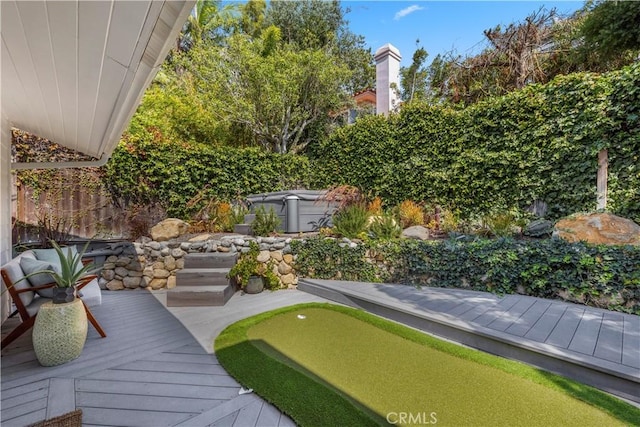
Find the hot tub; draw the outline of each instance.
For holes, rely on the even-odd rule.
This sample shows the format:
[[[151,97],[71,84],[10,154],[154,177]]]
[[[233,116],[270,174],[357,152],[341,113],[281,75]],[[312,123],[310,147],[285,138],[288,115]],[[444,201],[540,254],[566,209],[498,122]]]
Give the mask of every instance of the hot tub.
[[[281,220],[281,228],[287,233],[292,233],[318,231],[320,227],[324,227],[331,226],[331,217],[338,207],[337,203],[323,200],[323,196],[328,192],[325,190],[289,190],[283,191],[249,195],[247,198],[252,215],[261,205],[268,213],[272,208]]]

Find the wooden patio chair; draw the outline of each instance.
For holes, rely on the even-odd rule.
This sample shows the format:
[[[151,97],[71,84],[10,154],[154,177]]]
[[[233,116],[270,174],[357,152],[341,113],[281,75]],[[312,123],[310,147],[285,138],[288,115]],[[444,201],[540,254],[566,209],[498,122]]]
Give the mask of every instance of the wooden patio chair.
[[[33,326],[39,309],[44,302],[50,301],[52,299],[40,296],[33,298],[23,299],[21,296],[34,291],[55,287],[55,283],[52,283],[39,286],[31,286],[26,279],[16,285],[15,274],[13,279],[7,266],[0,270],[2,278],[16,308],[12,316],[19,313],[22,322],[1,341],[1,349],[3,349]],[[107,335],[93,315],[86,303],[82,299],[80,291],[98,277],[94,275],[90,275],[83,278],[76,287],[79,297],[83,304],[89,321],[100,335],[103,339]]]

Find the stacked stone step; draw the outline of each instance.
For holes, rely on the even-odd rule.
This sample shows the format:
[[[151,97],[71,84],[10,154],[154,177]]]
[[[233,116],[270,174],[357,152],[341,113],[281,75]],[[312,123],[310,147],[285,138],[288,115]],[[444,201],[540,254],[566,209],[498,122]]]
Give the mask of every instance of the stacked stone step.
[[[184,268],[176,273],[176,287],[167,292],[167,307],[200,306],[223,306],[235,292],[235,286],[227,276],[231,268],[237,262],[237,253],[208,252],[210,253],[192,253],[184,256]]]

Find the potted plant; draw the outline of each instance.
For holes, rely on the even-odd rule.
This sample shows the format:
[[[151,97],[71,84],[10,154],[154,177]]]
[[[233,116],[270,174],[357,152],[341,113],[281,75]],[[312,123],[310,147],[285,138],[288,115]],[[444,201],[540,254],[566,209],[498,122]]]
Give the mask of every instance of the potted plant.
[[[260,263],[257,259],[260,252],[257,242],[251,242],[248,252],[242,254],[239,260],[231,269],[228,274],[228,278],[234,278],[244,292],[252,294],[262,292],[266,286],[269,289],[274,289],[278,287],[279,283],[278,277],[271,271],[267,265]]]
[[[25,276],[25,279],[40,274],[49,274],[55,285],[52,290],[52,303],[59,304],[71,302],[75,299],[76,285],[87,276],[92,268],[92,264],[83,265],[82,259],[90,242],[83,247],[82,251],[78,252],[70,247],[61,248],[54,240],[50,242],[57,255],[59,264],[54,267],[53,262],[50,269],[46,269],[34,272]]]
[[[76,288],[80,288],[96,276],[88,275],[91,265],[83,265],[82,258],[89,244],[88,242],[80,253],[73,248],[62,248],[55,242],[51,241],[57,260],[48,253],[46,261],[50,268],[34,272],[24,277],[33,276],[37,274],[48,274],[55,283],[53,288],[52,303],[46,303],[41,305],[33,327],[32,338],[34,353],[42,366],[54,366],[65,363],[80,356],[86,340],[88,324],[86,308],[81,300],[75,298]]]

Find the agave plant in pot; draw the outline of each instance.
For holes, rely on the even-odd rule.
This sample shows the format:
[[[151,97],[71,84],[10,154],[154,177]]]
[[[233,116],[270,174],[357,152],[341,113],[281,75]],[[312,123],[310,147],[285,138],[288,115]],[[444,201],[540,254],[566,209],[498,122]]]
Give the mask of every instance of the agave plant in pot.
[[[91,264],[84,265],[82,260],[89,243],[88,241],[79,253],[75,247],[61,247],[54,241],[50,241],[55,253],[52,259],[45,260],[50,262],[49,267],[32,273],[25,276],[27,278],[40,274],[48,274],[54,284],[52,291],[52,300],[53,304],[59,304],[71,302],[75,299],[76,293],[76,289],[80,288],[94,277],[90,275],[93,265]]]
[[[55,366],[77,358],[82,352],[87,335],[88,322],[87,317],[88,310],[81,299],[76,299],[76,290],[80,290],[96,277],[90,274],[91,265],[83,265],[82,258],[89,244],[87,243],[80,253],[73,247],[61,248],[57,243],[52,241],[53,251],[46,249],[34,250],[36,257],[45,267],[24,277],[29,277],[41,274],[50,276],[45,280],[53,280],[52,301],[43,303],[40,307],[34,322],[32,335],[33,349],[40,364],[44,366]]]
[[[277,289],[279,286],[279,280],[275,273],[270,269],[268,264],[265,264],[258,261],[258,256],[260,252],[257,242],[251,242],[248,252],[242,254],[239,260],[231,269],[228,274],[228,277],[236,280],[244,292],[251,294],[259,293],[263,291],[265,287],[268,289]]]

